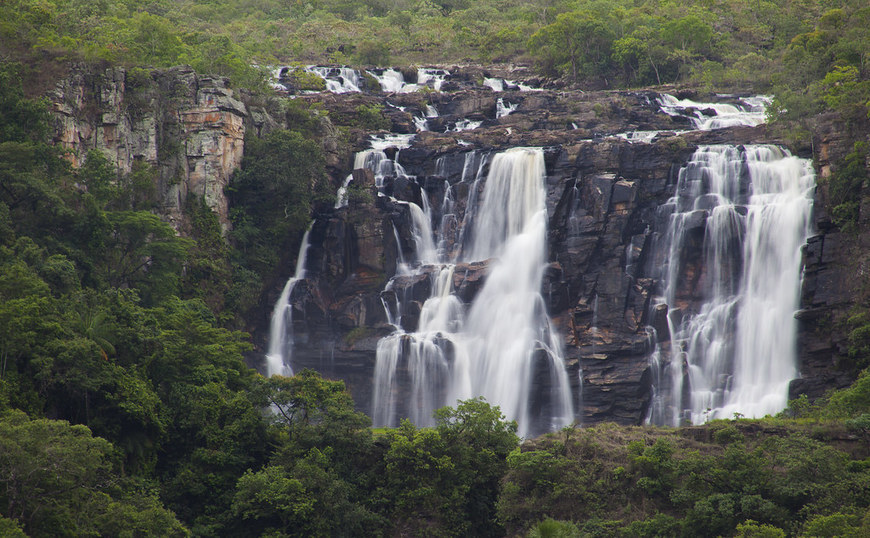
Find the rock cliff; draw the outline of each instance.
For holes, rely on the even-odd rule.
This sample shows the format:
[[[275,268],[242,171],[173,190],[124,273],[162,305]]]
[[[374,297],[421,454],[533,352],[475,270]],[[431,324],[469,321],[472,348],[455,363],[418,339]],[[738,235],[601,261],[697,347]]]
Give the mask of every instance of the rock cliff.
[[[131,172],[136,160],[158,167],[160,179],[158,190],[162,199],[161,212],[177,226],[188,193],[201,196],[218,215],[224,228],[229,225],[227,201],[223,190],[242,158],[247,108],[228,87],[226,79],[203,76],[186,67],[151,71],[114,67],[102,71],[86,68],[72,70],[72,75],[60,82],[50,94],[55,124],[55,141],[66,149],[73,166],[79,166],[90,150],[100,150],[122,174]]]
[[[549,262],[542,291],[550,315],[563,339],[567,366],[573,385],[577,418],[584,423],[610,421],[633,425],[644,421],[651,399],[650,326],[665,334],[667,310],[651,308],[650,300],[656,286],[651,268],[662,262],[651,251],[657,207],[672,196],[677,172],[700,144],[784,143],[765,126],[686,132],[691,126],[688,118],[663,113],[653,92],[493,91],[478,84],[489,73],[478,68],[461,71],[439,92],[384,94],[376,89],[362,93],[300,95],[295,97],[326,109],[335,122],[356,116],[361,105],[379,107],[394,133],[417,133],[410,148],[389,150],[409,175],[384,177],[384,196],[378,196],[372,173],[353,169],[352,158],[331,135],[323,141],[336,190],[352,171],[358,194],[343,208],[320,208],[311,232],[306,277],[293,291],[294,368],[310,367],[347,382],[361,411],[370,412],[376,347],[380,338],[394,330],[384,305],[402,303],[405,313],[399,324],[412,331],[431,288],[434,266],[386,284],[415,251],[409,202],[433,207],[434,220],[454,229],[465,217],[465,205],[472,187],[469,165],[486,174],[488,156],[511,147],[532,146],[545,148]],[[244,103],[221,78],[205,77],[181,67],[155,71],[132,70],[76,71],[52,92],[57,142],[67,149],[73,165],[79,165],[89,149],[100,150],[125,174],[139,161],[158,167],[164,216],[178,224],[187,194],[202,196],[228,227],[228,206],[223,190],[241,160],[246,129],[261,134],[281,125],[262,107]],[[815,396],[848,383],[853,374],[840,366],[848,338],[841,321],[853,305],[861,282],[850,276],[867,270],[861,237],[843,234],[824,211],[825,186],[816,194],[815,235],[806,246],[798,341],[801,377],[792,383],[791,393]],[[845,151],[835,121],[818,126],[817,166],[822,178]],[[457,264],[453,285],[462,301],[470,304],[488,276],[487,261]],[[359,128],[346,131],[358,151],[367,148],[369,133]],[[447,193],[456,206],[451,218],[443,221],[439,206]],[[268,321],[263,317],[253,337],[264,350]],[[261,310],[268,313],[281,286],[278,282]]]
[[[582,404],[577,396],[577,418],[584,422],[614,421],[633,425],[645,420],[651,396],[650,345],[648,326],[663,327],[665,312],[651,311],[650,298],[657,284],[650,277],[655,260],[650,248],[653,230],[657,229],[656,208],[673,194],[677,171],[700,145],[783,143],[764,126],[675,133],[689,129],[688,119],[662,114],[651,92],[494,92],[459,87],[456,92],[432,94],[424,101],[417,95],[356,95],[340,102],[334,95],[326,98],[330,106],[351,109],[361,103],[390,102],[384,108],[396,132],[408,132],[413,118],[425,116],[426,106],[434,106],[440,114],[427,122],[431,131],[418,132],[411,147],[399,151],[397,160],[414,179],[410,185],[386,185],[395,202],[381,196],[321,215],[315,223],[309,255],[309,279],[296,293],[294,367],[312,367],[348,381],[362,410],[369,411],[377,340],[392,331],[383,305],[403,303],[402,328],[413,330],[423,303],[431,294],[431,269],[395,279],[385,292],[384,285],[394,275],[399,258],[412,259],[415,245],[408,235],[411,224],[404,200],[432,207],[434,223],[443,218],[438,209],[448,190],[457,207],[447,227],[465,219],[462,206],[471,186],[466,173],[470,155],[476,152],[486,174],[486,156],[516,146],[544,147],[547,172],[550,262],[542,289],[551,316],[564,340],[567,364],[576,395],[581,394],[578,372],[582,371]],[[457,265],[453,284],[460,298],[469,305],[488,273],[486,262]],[[838,351],[815,343],[815,360],[802,348],[804,378],[795,383],[796,389],[831,382],[820,365]],[[634,131],[662,131],[643,143],[627,140]],[[497,99],[518,105],[510,115],[498,117]],[[459,121],[470,118],[481,123],[476,129],[456,131]],[[806,298],[808,302],[823,300],[823,294]]]

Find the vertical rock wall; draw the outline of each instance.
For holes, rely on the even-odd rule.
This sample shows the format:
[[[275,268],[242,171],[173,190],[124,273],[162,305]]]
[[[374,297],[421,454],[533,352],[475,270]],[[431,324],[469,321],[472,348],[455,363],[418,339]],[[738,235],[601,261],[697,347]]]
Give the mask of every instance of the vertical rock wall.
[[[225,229],[229,225],[227,201],[222,191],[241,162],[247,110],[244,104],[234,96],[225,79],[198,75],[191,68],[182,66],[170,69],[150,71],[139,69],[109,68],[99,72],[85,68],[72,70],[71,76],[60,82],[50,95],[55,123],[55,141],[69,152],[69,158],[74,166],[81,166],[89,150],[100,150],[123,174],[131,172],[137,160],[157,167],[160,173],[159,193],[162,199],[162,212],[172,223],[178,224],[187,195],[202,196],[219,217]]]

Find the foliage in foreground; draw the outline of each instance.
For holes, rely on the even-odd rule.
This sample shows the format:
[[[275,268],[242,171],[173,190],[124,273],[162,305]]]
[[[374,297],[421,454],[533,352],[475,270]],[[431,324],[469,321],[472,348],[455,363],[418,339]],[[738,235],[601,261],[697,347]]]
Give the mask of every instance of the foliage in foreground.
[[[580,430],[551,435],[524,446],[509,456],[509,469],[499,501],[499,517],[510,533],[520,532],[531,523],[546,518],[573,522],[579,530],[566,536],[756,536],[762,529],[774,536],[829,536],[812,530],[827,521],[842,520],[845,535],[857,535],[870,529],[870,460],[866,449],[867,434],[852,441],[853,457],[826,443],[825,436],[843,435],[843,426],[830,425],[814,430],[793,424],[776,426],[754,421],[721,422],[682,430],[661,430],[649,428],[622,428],[606,424]]]

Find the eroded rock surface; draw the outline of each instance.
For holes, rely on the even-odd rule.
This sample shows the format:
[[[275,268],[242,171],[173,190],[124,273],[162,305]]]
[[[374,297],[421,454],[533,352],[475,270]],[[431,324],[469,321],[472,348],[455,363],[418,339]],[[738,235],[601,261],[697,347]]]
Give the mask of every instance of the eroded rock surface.
[[[724,143],[739,144],[780,142],[763,127],[741,127],[709,132],[683,132],[690,126],[660,111],[653,94],[633,92],[499,92],[465,89],[456,92],[429,95],[425,102],[417,94],[384,96],[393,106],[383,107],[397,132],[407,130],[412,116],[423,114],[426,103],[436,107],[440,116],[429,125],[443,130],[461,117],[483,121],[475,130],[418,133],[412,146],[399,152],[398,161],[421,190],[390,190],[398,203],[380,197],[376,205],[351,206],[318,218],[330,232],[313,241],[316,260],[309,264],[309,289],[317,289],[321,303],[315,315],[303,306],[314,297],[299,301],[295,329],[302,339],[293,356],[294,367],[311,367],[346,379],[361,409],[369,411],[377,339],[391,331],[383,305],[401,303],[405,314],[398,322],[405,331],[415,330],[421,307],[432,292],[432,277],[441,267],[424,267],[412,275],[396,277],[386,291],[383,285],[394,275],[399,251],[406,260],[414,260],[414,241],[407,235],[410,223],[402,212],[402,199],[422,205],[421,195],[433,210],[433,224],[457,228],[466,220],[465,208],[478,174],[485,178],[488,158],[500,151],[519,146],[543,147],[545,154],[550,261],[542,290],[552,319],[564,341],[567,368],[577,400],[576,418],[583,422],[614,421],[631,425],[644,421],[651,396],[649,326],[666,324],[663,313],[651,312],[650,300],[656,284],[649,276],[656,260],[651,248],[653,232],[664,229],[656,220],[656,208],[672,196],[677,172],[699,145]],[[461,300],[469,305],[487,277],[487,261],[456,265],[453,284]],[[327,95],[325,102],[347,113],[360,103],[370,103],[379,96],[359,95],[346,102]],[[660,131],[646,143],[633,142],[615,135],[639,130]],[[519,103],[514,113],[496,119],[496,98]],[[454,205],[450,219],[444,220],[439,208],[448,192]],[[690,278],[682,295],[687,304],[695,299]],[[448,237],[444,246],[451,253],[460,246]]]
[[[224,228],[229,225],[227,200],[222,191],[242,159],[247,109],[228,86],[226,79],[199,75],[186,66],[171,69],[150,71],[139,69],[109,68],[104,71],[74,70],[72,75],[59,83],[49,97],[53,104],[56,142],[69,151],[69,158],[74,166],[81,165],[89,150],[100,150],[123,175],[132,171],[137,160],[154,166],[161,172],[158,190],[162,197],[162,213],[175,225],[179,222],[188,193],[201,196],[218,215]]]

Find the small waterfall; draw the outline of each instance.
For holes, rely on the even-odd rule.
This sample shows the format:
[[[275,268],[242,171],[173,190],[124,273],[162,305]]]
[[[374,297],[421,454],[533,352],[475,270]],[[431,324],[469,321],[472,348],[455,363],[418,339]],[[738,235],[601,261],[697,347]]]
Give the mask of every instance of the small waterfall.
[[[504,92],[504,80],[500,78],[484,78],[483,85],[490,88],[496,92]]]
[[[340,93],[361,92],[359,86],[361,81],[359,72],[351,68],[347,67],[313,66],[306,66],[306,71],[313,73],[324,79],[328,91],[334,93]]]
[[[801,249],[811,232],[812,191],[816,183],[810,163],[774,146],[710,146],[697,149],[690,162],[680,171],[675,196],[661,209],[670,224],[656,247],[667,254],[659,275],[665,289],[656,304],[667,304],[671,347],[670,376],[661,375],[661,384],[671,387],[656,387],[657,396],[669,391],[667,402],[661,405],[652,420],[676,425],[686,420],[696,424],[712,418],[729,418],[736,413],[753,418],[780,411],[786,405],[789,382],[797,376],[794,312],[798,309],[801,272]],[[693,244],[701,240],[701,259],[690,259]]]
[[[421,88],[428,87],[436,91],[440,91],[443,84],[450,74],[448,70],[436,68],[419,68],[417,72],[417,83],[409,83],[405,81],[404,76],[400,71],[392,68],[385,69],[373,69],[366,72],[377,79],[383,92],[388,93],[412,93],[420,90]]]
[[[480,121],[471,120],[464,118],[455,122],[451,131],[458,132],[477,129],[484,122]]]
[[[374,71],[368,71],[368,73],[375,77],[378,81],[384,93],[407,93],[407,86],[405,82],[404,77],[401,72],[391,68],[383,70],[381,73]]]
[[[407,177],[404,168],[394,160],[388,158],[385,151],[388,148],[393,147],[399,150],[409,147],[414,135],[401,135],[392,134],[380,136],[373,136],[370,141],[371,148],[355,153],[353,169],[366,169],[371,170],[375,178],[376,186],[382,187],[384,178],[389,176],[402,177]],[[347,189],[354,176],[350,173],[337,193],[336,209],[347,206]],[[398,158],[398,152],[395,157]]]
[[[431,86],[436,91],[441,91],[443,84],[450,74],[448,70],[437,68],[418,68],[417,83],[418,87]]]
[[[430,105],[426,105],[426,110],[424,116],[414,116],[413,119],[415,126],[418,131],[429,131],[428,120],[432,118],[436,118],[440,115],[437,110],[434,106]]]
[[[518,83],[512,80],[497,78],[484,78],[483,85],[490,88],[496,92],[502,92],[507,90],[516,91],[541,91],[541,88],[536,88],[526,84]]]
[[[339,209],[347,206],[348,202],[348,197],[347,190],[349,186],[353,179],[353,175],[349,174],[346,178],[342,185],[338,190],[336,196],[336,201],[333,209]]]
[[[498,98],[496,106],[496,118],[499,119],[510,114],[516,110],[518,103],[513,104],[507,103],[502,98]]]
[[[266,358],[266,373],[268,377],[276,375],[293,376],[293,371],[291,363],[293,343],[292,332],[292,305],[290,301],[293,290],[298,282],[305,278],[305,266],[309,244],[309,236],[311,229],[310,225],[304,234],[297,258],[297,262],[294,275],[288,279],[274,308],[270,324],[269,346]]]
[[[463,259],[471,261],[489,260],[487,281],[468,308],[456,295],[457,266],[455,261],[432,259],[442,267],[430,273],[432,293],[422,306],[416,332],[398,330],[378,343],[372,416],[375,424],[392,426],[405,416],[422,426],[433,424],[432,412],[440,406],[452,404],[458,399],[481,396],[498,406],[508,418],[519,421],[521,435],[540,433],[569,424],[573,419],[571,395],[559,335],[551,326],[540,291],[546,260],[546,219],[543,154],[541,150],[518,148],[494,156],[476,217],[465,222],[473,227]],[[427,257],[438,257],[438,251],[429,251],[431,241],[418,244],[418,259],[428,263]],[[463,176],[473,168],[476,159],[473,152],[467,155]],[[470,199],[465,217],[474,211],[475,201]],[[423,211],[428,224],[431,212],[428,203]],[[470,192],[476,192],[478,176]],[[414,227],[423,232],[424,222]],[[533,385],[540,391],[532,394]]]
[[[416,203],[408,202],[412,220],[412,233],[414,237],[416,248],[417,258],[421,263],[425,264],[438,263],[437,251],[434,243],[430,217],[429,216],[430,212],[428,206],[424,212]],[[424,192],[423,200],[426,204],[426,197]]]
[[[742,99],[745,106],[739,107],[731,104],[721,103],[700,103],[685,99],[681,100],[669,94],[663,94],[657,99],[662,111],[669,115],[687,117],[692,121],[695,129],[700,130],[710,130],[736,126],[755,126],[766,122],[765,112],[772,99],[765,96],[758,96]]]

